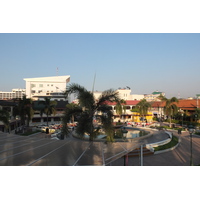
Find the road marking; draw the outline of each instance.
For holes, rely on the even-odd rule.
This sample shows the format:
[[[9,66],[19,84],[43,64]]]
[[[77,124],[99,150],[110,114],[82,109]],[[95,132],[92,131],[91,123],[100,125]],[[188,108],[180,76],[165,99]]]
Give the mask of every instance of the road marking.
[[[13,147],[13,148],[6,149],[2,151],[0,151],[0,153],[2,153],[10,150],[24,146],[29,145],[33,143],[38,142],[46,139],[40,139],[35,141],[34,141],[27,144],[25,144]],[[12,143],[10,144],[15,144],[14,143],[14,142]],[[21,141],[24,142],[24,141],[25,140]],[[11,143],[7,143],[8,144],[9,144]],[[1,144],[0,146],[2,146]],[[17,142],[15,142],[15,143],[16,143]],[[4,145],[5,145],[5,144],[4,143]]]
[[[56,141],[50,142],[46,144],[41,145],[37,147],[29,149],[25,151],[20,152],[6,157],[0,159],[0,161],[6,159],[10,158],[11,157],[15,157],[13,156],[19,155],[26,152],[31,151],[34,149],[41,148],[39,147],[45,146],[52,143],[57,142],[57,139]]]
[[[55,149],[51,151],[43,156],[32,162],[25,166],[29,166],[32,165],[45,157],[49,155],[57,150],[61,148],[67,144],[71,142],[72,141],[67,141],[67,142]]]
[[[84,154],[90,146],[92,143],[91,141],[88,146],[85,150],[79,157],[76,161],[73,166],[75,166],[80,159]]]
[[[100,144],[101,148],[102,156],[103,166],[105,166],[105,160],[104,153],[103,142],[101,142],[101,146]]]

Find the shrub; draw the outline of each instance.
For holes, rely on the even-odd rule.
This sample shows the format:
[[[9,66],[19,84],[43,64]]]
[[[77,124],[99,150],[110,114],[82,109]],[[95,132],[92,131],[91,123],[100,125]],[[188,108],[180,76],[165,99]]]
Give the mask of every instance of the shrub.
[[[114,137],[117,138],[123,138],[123,134],[121,130],[122,129],[117,129],[119,130],[116,130]]]
[[[123,123],[121,122],[116,122],[116,125],[123,125]]]
[[[160,146],[154,148],[154,151],[158,151],[168,149],[173,147],[178,144],[178,137],[174,136],[173,136],[171,141],[168,143],[164,145]]]

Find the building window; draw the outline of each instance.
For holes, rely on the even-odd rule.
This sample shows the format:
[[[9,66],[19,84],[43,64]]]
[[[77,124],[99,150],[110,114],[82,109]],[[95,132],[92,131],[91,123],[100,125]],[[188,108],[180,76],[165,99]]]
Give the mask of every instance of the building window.
[[[36,87],[36,84],[31,84],[31,88]]]
[[[43,87],[43,84],[39,84],[39,87]]]

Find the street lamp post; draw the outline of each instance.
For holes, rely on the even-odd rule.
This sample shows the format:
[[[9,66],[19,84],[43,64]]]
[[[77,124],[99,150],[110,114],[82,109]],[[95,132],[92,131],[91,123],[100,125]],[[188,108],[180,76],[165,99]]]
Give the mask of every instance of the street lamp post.
[[[193,126],[191,125],[189,125],[189,129],[190,139],[190,166],[193,166],[193,157],[192,144],[192,135],[194,132]]]
[[[182,128],[183,126],[183,121],[184,111],[180,109],[180,111],[179,111],[181,115],[182,119]]]
[[[183,114],[184,116],[183,112],[181,115],[182,115],[182,128],[183,126]]]

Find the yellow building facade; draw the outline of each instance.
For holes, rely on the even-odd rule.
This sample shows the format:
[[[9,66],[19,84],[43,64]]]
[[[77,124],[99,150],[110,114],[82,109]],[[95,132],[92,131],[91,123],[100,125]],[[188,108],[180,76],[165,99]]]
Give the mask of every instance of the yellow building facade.
[[[137,112],[132,112],[132,121],[135,122],[139,123],[142,122],[142,117],[144,116],[139,115],[141,114]],[[151,123],[153,120],[153,114],[150,112],[148,112],[148,114],[143,117],[148,121],[146,122]]]

